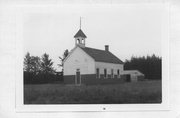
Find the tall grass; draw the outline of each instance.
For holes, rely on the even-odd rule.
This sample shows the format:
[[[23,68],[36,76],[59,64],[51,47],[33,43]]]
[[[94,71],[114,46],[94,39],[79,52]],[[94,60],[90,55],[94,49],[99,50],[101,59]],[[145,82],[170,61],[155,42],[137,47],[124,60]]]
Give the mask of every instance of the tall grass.
[[[161,90],[161,81],[140,81],[142,82],[126,83],[110,85],[101,85],[81,86],[73,86],[58,84],[51,84],[31,85],[25,85],[24,88],[24,103],[27,104],[109,104],[138,103],[161,103]]]

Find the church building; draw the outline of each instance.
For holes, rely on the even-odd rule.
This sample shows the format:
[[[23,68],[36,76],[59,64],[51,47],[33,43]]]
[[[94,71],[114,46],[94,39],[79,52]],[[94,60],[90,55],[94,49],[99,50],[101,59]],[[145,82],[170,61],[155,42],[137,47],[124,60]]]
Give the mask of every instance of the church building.
[[[105,49],[101,50],[102,49],[97,49],[89,47],[86,47],[86,40],[87,36],[83,33],[82,29],[80,28],[78,32],[74,35],[75,45],[75,46],[70,52],[63,62],[64,74],[64,82],[68,84],[74,84],[78,85],[82,84],[86,84],[94,82],[98,82],[102,83],[102,81],[108,81],[111,79],[116,80],[116,81],[121,79],[121,74],[123,71],[123,62],[117,57],[113,54],[111,52],[108,45],[105,45]]]

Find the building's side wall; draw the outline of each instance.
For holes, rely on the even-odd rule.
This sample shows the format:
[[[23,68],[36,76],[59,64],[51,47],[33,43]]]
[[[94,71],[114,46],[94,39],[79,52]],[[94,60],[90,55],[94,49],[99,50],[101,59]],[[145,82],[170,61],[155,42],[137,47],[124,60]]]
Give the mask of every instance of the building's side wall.
[[[121,76],[121,72],[122,73],[124,69],[124,65],[122,64],[107,63],[101,62],[95,62],[95,69],[98,68],[99,68],[100,78],[103,78],[104,74],[104,69],[108,70],[107,71],[108,78],[110,78],[111,73],[111,69],[113,69],[113,74],[115,79],[117,76],[117,71],[119,68],[120,74]]]
[[[69,75],[74,75],[76,74],[76,70],[79,69],[80,69],[80,74],[95,74],[95,62],[93,58],[92,58],[88,55],[81,49],[78,46],[67,59],[64,63],[64,76]]]
[[[90,81],[90,83],[94,83],[95,84],[94,78],[95,79],[96,79],[96,75],[94,74],[84,74],[79,76],[81,76],[81,84],[88,84]],[[76,84],[76,75],[68,75],[64,76],[64,83],[67,84]]]
[[[67,84],[75,84],[76,83],[75,80],[75,75],[68,75],[64,76],[64,83]]]

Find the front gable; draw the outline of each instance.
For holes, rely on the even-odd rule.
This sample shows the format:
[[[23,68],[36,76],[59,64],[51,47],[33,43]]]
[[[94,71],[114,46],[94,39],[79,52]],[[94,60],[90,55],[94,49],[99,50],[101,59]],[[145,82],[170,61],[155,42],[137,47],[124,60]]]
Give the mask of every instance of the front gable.
[[[92,57],[85,52],[84,53],[84,49],[83,51],[79,46],[76,46],[76,47],[72,49],[66,58],[64,59],[63,64],[68,60],[69,60],[69,58],[73,55],[71,54],[75,55],[72,53],[76,53],[78,50],[78,54],[79,52],[82,53],[85,57],[85,55],[89,57],[87,58],[91,58],[94,62],[95,61]]]
[[[74,75],[76,71],[76,69],[80,69],[82,75],[83,74],[94,74],[95,72],[95,62],[93,58],[91,57],[86,53],[79,47],[78,46],[76,47],[72,50],[68,56],[64,61],[63,63],[64,69],[64,75]]]

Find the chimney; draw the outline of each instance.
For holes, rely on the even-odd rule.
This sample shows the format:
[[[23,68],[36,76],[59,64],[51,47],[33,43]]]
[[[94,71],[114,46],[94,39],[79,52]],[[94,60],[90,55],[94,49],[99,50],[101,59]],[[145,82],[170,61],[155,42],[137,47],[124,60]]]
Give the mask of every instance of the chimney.
[[[105,51],[109,51],[109,45],[105,45]]]

